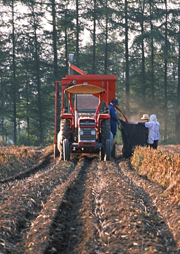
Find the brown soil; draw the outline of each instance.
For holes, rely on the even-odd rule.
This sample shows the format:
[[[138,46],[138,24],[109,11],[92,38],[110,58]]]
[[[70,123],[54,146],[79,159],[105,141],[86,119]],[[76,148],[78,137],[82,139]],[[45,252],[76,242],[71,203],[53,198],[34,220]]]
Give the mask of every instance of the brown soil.
[[[180,211],[179,206],[169,204],[169,197],[164,194],[164,189],[158,185],[140,176],[132,169],[128,165],[128,161],[122,157],[120,145],[117,152],[116,158],[109,162],[100,162],[97,156],[92,156],[84,155],[81,157],[73,157],[71,162],[63,162],[58,159],[54,160],[49,154],[46,159],[46,164],[38,164],[43,152],[42,148],[38,150],[38,155],[41,150],[41,155],[36,157],[32,169],[37,165],[36,170],[28,170],[28,175],[23,174],[27,169],[27,167],[21,167],[18,171],[13,174],[16,178],[6,180],[2,172],[0,187],[0,253],[19,253],[24,254],[75,253],[79,254],[92,253],[125,253],[135,253],[139,254],[144,253],[180,253]],[[21,177],[17,177],[19,173]]]

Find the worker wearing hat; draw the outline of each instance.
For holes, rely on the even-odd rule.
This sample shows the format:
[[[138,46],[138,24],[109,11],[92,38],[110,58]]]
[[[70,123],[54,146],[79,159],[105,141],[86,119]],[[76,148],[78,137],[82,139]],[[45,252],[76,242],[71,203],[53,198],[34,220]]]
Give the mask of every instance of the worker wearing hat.
[[[144,122],[138,124],[144,125],[148,130],[148,138],[147,142],[150,147],[150,148],[157,149],[158,143],[159,142],[161,142],[161,139],[159,131],[159,127],[160,125],[157,119],[156,115],[154,115],[154,114],[149,117],[149,115],[148,114],[144,114],[142,118],[140,119]],[[135,124],[137,124],[136,122]]]
[[[110,113],[111,119],[110,117],[111,131],[113,135],[113,140],[115,136],[116,135],[117,127],[117,123],[118,119],[116,115],[115,110],[116,106],[118,106],[119,105],[118,100],[117,98],[114,98],[111,102],[108,107]]]
[[[141,117],[142,122],[147,122],[151,119],[150,118],[148,114],[143,114],[142,119]]]

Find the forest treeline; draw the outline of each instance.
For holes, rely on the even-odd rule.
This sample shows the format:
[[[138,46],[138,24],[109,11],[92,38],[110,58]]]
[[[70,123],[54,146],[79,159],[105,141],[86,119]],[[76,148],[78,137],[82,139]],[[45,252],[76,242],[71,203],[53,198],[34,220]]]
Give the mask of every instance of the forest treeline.
[[[139,121],[143,113],[156,114],[161,125],[160,130],[163,142],[180,142],[180,0],[82,0],[1,0],[0,5],[0,136],[2,140],[12,139],[15,144],[38,145],[53,142],[54,124],[54,80],[60,80],[68,74],[68,64],[66,60],[69,54],[74,54],[74,64],[89,74],[112,74],[117,76],[116,91],[121,109],[130,121]]]

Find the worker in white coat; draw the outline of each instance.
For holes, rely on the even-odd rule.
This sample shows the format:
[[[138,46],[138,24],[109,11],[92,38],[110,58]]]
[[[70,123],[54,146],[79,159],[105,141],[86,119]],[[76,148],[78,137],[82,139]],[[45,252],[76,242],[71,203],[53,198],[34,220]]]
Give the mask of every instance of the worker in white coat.
[[[158,143],[159,141],[160,143],[161,139],[159,131],[159,127],[160,125],[158,121],[157,122],[156,114],[155,116],[154,114],[150,116],[150,121],[145,123],[145,127],[149,129],[148,139],[148,143],[150,146],[150,148],[157,149]]]

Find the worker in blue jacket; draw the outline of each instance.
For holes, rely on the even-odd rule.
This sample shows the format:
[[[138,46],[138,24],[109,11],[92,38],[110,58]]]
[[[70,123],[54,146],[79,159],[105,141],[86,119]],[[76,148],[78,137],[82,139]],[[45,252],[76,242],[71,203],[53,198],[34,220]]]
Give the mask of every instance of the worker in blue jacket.
[[[119,105],[118,100],[119,99],[114,98],[110,104],[109,103],[108,108],[110,112],[110,117],[111,115],[110,119],[111,127],[111,131],[113,135],[113,140],[116,134],[117,126],[117,121],[118,119],[116,115],[115,110],[116,106],[118,106]]]

